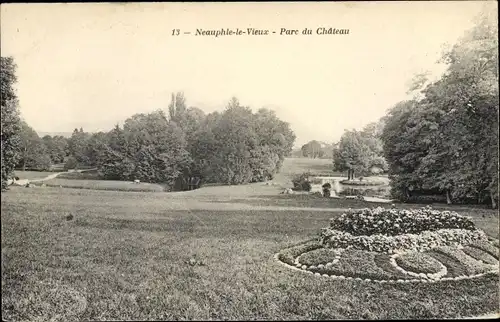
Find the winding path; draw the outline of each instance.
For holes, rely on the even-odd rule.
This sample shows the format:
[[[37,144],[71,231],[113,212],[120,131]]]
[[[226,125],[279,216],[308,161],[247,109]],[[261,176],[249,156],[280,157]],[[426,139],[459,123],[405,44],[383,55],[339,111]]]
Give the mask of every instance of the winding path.
[[[48,180],[56,178],[59,175],[65,173],[69,173],[67,172],[57,172],[59,173],[54,173],[44,178],[34,179],[29,180],[29,182],[39,182]]]

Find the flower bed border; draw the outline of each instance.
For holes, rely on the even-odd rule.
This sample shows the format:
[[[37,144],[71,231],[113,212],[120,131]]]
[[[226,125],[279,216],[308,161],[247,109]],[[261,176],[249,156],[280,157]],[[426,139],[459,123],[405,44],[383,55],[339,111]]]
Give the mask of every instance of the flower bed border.
[[[448,272],[446,267],[440,262],[442,268],[440,272],[433,274],[426,274],[424,278],[422,274],[407,271],[397,265],[395,258],[403,253],[393,254],[390,258],[390,262],[397,270],[416,278],[410,279],[405,279],[381,280],[348,276],[339,275],[321,274],[317,272],[315,273],[310,270],[315,268],[315,265],[302,265],[299,260],[299,257],[307,252],[302,253],[295,257],[294,261],[295,265],[291,265],[280,260],[280,251],[272,257],[281,264],[293,270],[296,270],[306,274],[338,280],[352,280],[364,282],[374,282],[382,284],[387,283],[387,284],[428,283],[433,283],[456,280],[455,281],[478,278],[489,275],[498,275],[499,272],[495,269],[482,273],[470,275],[465,275],[454,277],[444,277]],[[336,259],[333,261],[337,261],[340,259]]]
[[[390,262],[393,267],[405,274],[416,277],[427,279],[436,280],[441,278],[447,274],[447,269],[445,265],[438,261],[441,267],[440,269],[441,270],[436,273],[418,273],[406,270],[402,267],[397,264],[396,258],[400,257],[403,254],[393,254],[390,258]]]

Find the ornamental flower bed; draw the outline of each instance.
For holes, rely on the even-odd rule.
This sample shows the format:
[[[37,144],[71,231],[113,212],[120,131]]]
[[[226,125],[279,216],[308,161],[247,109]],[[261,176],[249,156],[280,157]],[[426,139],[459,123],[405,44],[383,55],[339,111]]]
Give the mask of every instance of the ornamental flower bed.
[[[336,261],[339,257],[341,252],[335,249],[336,250],[321,248],[302,254],[298,259],[299,262],[308,266],[315,265],[325,264]]]
[[[495,245],[487,241],[482,240],[471,244],[470,246],[481,249],[482,250],[491,255],[497,260],[499,260],[499,250],[498,246],[493,246]]]
[[[453,212],[443,211],[435,211],[428,207],[418,210],[402,210],[378,208],[352,211],[331,222],[330,227],[322,229],[320,238],[284,250],[277,254],[276,258],[293,269],[315,276],[368,282],[375,281],[381,283],[431,283],[439,281],[459,280],[479,277],[491,274],[498,274],[498,248],[491,243],[484,231],[477,229],[469,219]]]
[[[317,249],[322,247],[319,243],[315,242],[309,242],[304,244],[303,244],[292,247],[282,251],[279,255],[279,259],[284,262],[290,265],[294,265],[295,263],[295,258],[304,253],[306,253]]]
[[[373,209],[365,209],[350,211],[331,221],[330,228],[343,231],[355,236],[366,236],[379,234],[392,236],[404,234],[417,234],[424,231],[435,231],[445,229],[456,229],[475,230],[475,226],[469,218],[462,216],[455,212],[445,211],[438,211],[428,207],[415,210],[389,209],[380,207]]]
[[[493,265],[498,265],[498,260],[488,253],[478,248],[474,247],[467,246],[462,249],[462,251],[471,257],[477,260],[479,260],[486,264]]]
[[[484,273],[488,272],[497,267],[493,265],[485,265],[469,256],[460,249],[453,247],[444,246],[433,249],[435,250],[432,251],[442,254],[451,258],[460,263],[465,269],[465,275],[471,275]]]
[[[428,274],[432,274],[439,273],[442,268],[442,264],[438,261],[432,257],[424,253],[420,252],[408,252],[410,253],[402,254],[395,258],[397,265],[407,271],[411,272]]]
[[[419,234],[409,234],[390,236],[380,234],[365,236],[358,236],[345,232],[328,228],[324,228],[322,234],[324,247],[333,248],[347,248],[351,247],[355,249],[380,252],[383,253],[390,253],[410,251],[424,251],[439,246],[452,246],[467,245],[479,241],[487,241],[487,236],[483,231],[479,230],[449,229],[443,229],[436,231],[424,231]]]

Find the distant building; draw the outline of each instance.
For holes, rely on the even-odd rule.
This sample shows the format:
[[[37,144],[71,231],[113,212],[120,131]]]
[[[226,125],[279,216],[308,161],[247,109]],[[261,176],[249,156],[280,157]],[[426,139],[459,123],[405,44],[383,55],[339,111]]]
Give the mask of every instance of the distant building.
[[[379,174],[383,173],[383,169],[377,166],[372,166],[370,169],[370,173],[375,174]]]

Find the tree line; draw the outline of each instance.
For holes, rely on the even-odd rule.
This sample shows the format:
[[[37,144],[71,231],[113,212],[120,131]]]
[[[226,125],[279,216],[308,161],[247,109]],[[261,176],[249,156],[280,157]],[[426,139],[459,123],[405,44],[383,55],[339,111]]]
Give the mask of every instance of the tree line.
[[[242,105],[234,97],[222,112],[205,113],[197,107],[187,107],[184,93],[173,93],[167,111],[160,110],[150,113],[139,113],[128,118],[121,127],[117,125],[108,132],[87,133],[82,128],[74,130],[70,138],[48,135],[41,138],[19,115],[17,98],[13,89],[16,80],[14,59],[2,57],[2,188],[14,169],[25,169],[48,170],[53,164],[64,163],[66,168],[89,167],[96,168],[100,178],[114,180],[139,180],[147,182],[165,184],[175,189],[183,189],[188,178],[195,176],[206,182],[237,184],[262,181],[272,179],[280,169],[285,158],[292,150],[295,136],[288,123],[280,120],[272,110],[260,109],[255,113],[248,107]]]
[[[428,81],[425,75],[417,75],[411,89],[415,94],[413,99],[400,102],[393,107],[385,118],[385,125],[382,135],[384,154],[389,164],[389,170],[393,196],[403,200],[409,199],[414,195],[425,191],[445,194],[448,203],[458,202],[491,203],[493,207],[497,207],[498,195],[498,115],[499,111],[498,94],[498,30],[495,12],[485,12],[477,18],[475,26],[465,34],[454,47],[443,55],[442,60],[447,63],[447,70],[439,80],[432,82]]]
[[[436,81],[430,81],[425,73],[416,75],[408,91],[413,98],[398,103],[388,111],[387,115],[359,131],[354,130],[346,131],[333,149],[334,170],[347,172],[349,180],[356,174],[367,174],[373,165],[388,171],[392,196],[396,199],[406,201],[421,200],[415,197],[436,195],[444,197],[447,203],[489,203],[496,209],[498,201],[498,143],[499,113],[498,80],[498,28],[494,11],[485,11],[476,18],[476,24],[443,56],[441,61],[447,64],[446,72]]]

